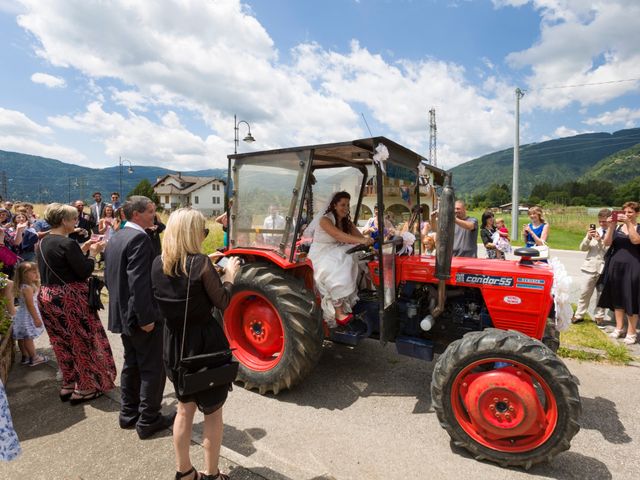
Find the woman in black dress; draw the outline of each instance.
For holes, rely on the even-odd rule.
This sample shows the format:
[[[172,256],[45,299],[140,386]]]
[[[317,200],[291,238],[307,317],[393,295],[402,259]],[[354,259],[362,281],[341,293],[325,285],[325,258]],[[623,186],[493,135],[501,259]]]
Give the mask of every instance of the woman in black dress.
[[[627,202],[622,206],[623,214],[617,216],[617,222],[623,223],[618,227],[612,216],[608,218],[609,225],[603,243],[613,250],[606,269],[603,290],[598,303],[599,307],[612,309],[615,313],[616,327],[610,336],[617,339],[623,335],[625,313],[628,319],[628,327],[626,336],[623,341],[628,344],[634,344],[637,340],[637,331],[638,315],[640,311],[640,225],[636,222],[640,206],[637,202]]]
[[[481,225],[480,236],[486,250],[487,258],[491,259],[502,258],[502,252],[499,252],[493,242],[493,235],[496,230],[494,223],[494,214],[490,211],[485,211],[481,218]]]
[[[222,408],[231,385],[218,387],[189,396],[179,395],[177,385],[178,375],[177,371],[181,350],[188,283],[189,291],[184,349],[184,357],[226,350],[229,345],[222,329],[213,316],[213,308],[224,309],[229,303],[233,281],[239,266],[238,258],[230,258],[221,281],[209,257],[201,253],[201,246],[208,232],[205,228],[205,218],[199,211],[184,208],[174,211],[169,218],[164,235],[161,256],[155,258],[152,268],[152,283],[155,297],[165,321],[164,340],[164,360],[168,377],[174,384],[178,401],[177,415],[173,428],[174,446],[177,468],[176,479],[195,480],[229,479],[217,469],[223,429]],[[204,413],[203,445],[205,450],[205,473],[197,472],[191,463],[189,452],[193,420],[196,408]]]

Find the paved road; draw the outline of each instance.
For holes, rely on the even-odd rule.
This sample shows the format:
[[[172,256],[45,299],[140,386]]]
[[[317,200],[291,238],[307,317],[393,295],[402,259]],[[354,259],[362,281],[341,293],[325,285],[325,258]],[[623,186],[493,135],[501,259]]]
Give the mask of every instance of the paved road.
[[[519,469],[506,469],[473,460],[468,454],[453,447],[431,408],[429,388],[433,364],[396,355],[393,345],[382,346],[374,341],[367,341],[355,348],[327,343],[318,366],[301,385],[276,397],[264,396],[236,387],[225,407],[224,455],[240,465],[253,468],[266,478],[281,480],[360,479],[394,480],[399,479],[518,479],[522,478],[585,479],[638,478],[640,425],[637,420],[640,368],[566,361],[570,369],[579,380],[583,407],[582,429],[574,439],[571,450],[560,455],[550,464],[537,466],[526,472]],[[578,274],[582,256],[579,252],[556,252],[570,273]],[[111,340],[117,360],[121,364],[122,348],[116,335]],[[176,401],[168,384],[165,401],[170,405]],[[201,421],[198,417],[195,434],[197,440]]]

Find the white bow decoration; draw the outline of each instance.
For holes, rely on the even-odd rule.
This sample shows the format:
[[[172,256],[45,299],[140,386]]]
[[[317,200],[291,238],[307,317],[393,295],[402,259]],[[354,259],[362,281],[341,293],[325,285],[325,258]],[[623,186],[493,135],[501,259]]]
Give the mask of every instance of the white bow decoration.
[[[416,239],[415,235],[409,232],[404,232],[402,235],[403,242],[403,246],[397,253],[397,255],[411,255],[413,251],[413,246]]]
[[[384,163],[389,157],[389,153],[387,148],[383,143],[379,143],[375,149],[375,153],[373,156],[373,161],[380,167],[382,171],[386,174]]]

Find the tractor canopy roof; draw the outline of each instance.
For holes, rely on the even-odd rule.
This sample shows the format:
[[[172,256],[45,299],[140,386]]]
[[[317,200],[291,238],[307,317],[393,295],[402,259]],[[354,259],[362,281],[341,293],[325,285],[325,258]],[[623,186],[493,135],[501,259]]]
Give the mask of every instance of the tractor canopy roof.
[[[303,146],[229,155],[229,159],[237,160],[246,159],[257,160],[262,156],[272,157],[278,154],[311,151],[313,164],[316,167],[327,168],[351,165],[356,167],[369,165],[373,163],[372,157],[378,144],[383,143],[389,152],[389,162],[415,171],[421,163],[434,174],[434,184],[439,185],[444,184],[445,171],[436,167],[429,165],[427,159],[415,152],[385,137],[380,136],[353,140],[344,142]]]

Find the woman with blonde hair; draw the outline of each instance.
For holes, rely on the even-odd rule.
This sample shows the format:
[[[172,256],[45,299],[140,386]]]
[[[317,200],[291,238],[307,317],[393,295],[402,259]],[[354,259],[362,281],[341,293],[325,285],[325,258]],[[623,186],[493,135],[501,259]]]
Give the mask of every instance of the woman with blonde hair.
[[[526,247],[541,246],[546,244],[549,232],[549,224],[544,221],[542,208],[538,206],[534,206],[529,209],[528,214],[531,221],[529,224],[524,226],[523,231],[523,235]]]
[[[114,388],[116,369],[109,342],[97,313],[90,308],[88,302],[88,280],[95,267],[96,255],[104,249],[104,243],[90,240],[81,245],[67,236],[74,231],[79,214],[77,209],[69,205],[53,203],[48,205],[44,213],[45,220],[51,227],[50,233],[41,240],[37,258],[41,281],[38,301],[42,318],[62,374],[63,383],[59,396],[62,401],[69,401],[73,405],[95,399]]]
[[[218,463],[223,431],[222,408],[231,385],[218,386],[206,391],[187,396],[178,394],[178,368],[181,356],[187,357],[225,350],[230,347],[221,327],[214,318],[212,312],[214,307],[224,310],[229,303],[233,281],[239,267],[239,260],[231,256],[221,280],[209,257],[202,253],[202,244],[208,233],[203,215],[196,210],[181,207],[170,215],[164,233],[161,255],[155,259],[152,268],[152,283],[154,294],[164,319],[164,360],[168,377],[174,384],[178,401],[177,415],[173,428],[173,436],[176,461],[176,480],[224,480],[230,477],[219,472]],[[204,414],[203,444],[205,451],[205,469],[203,473],[197,471],[192,465],[189,454],[193,421],[196,408]]]

